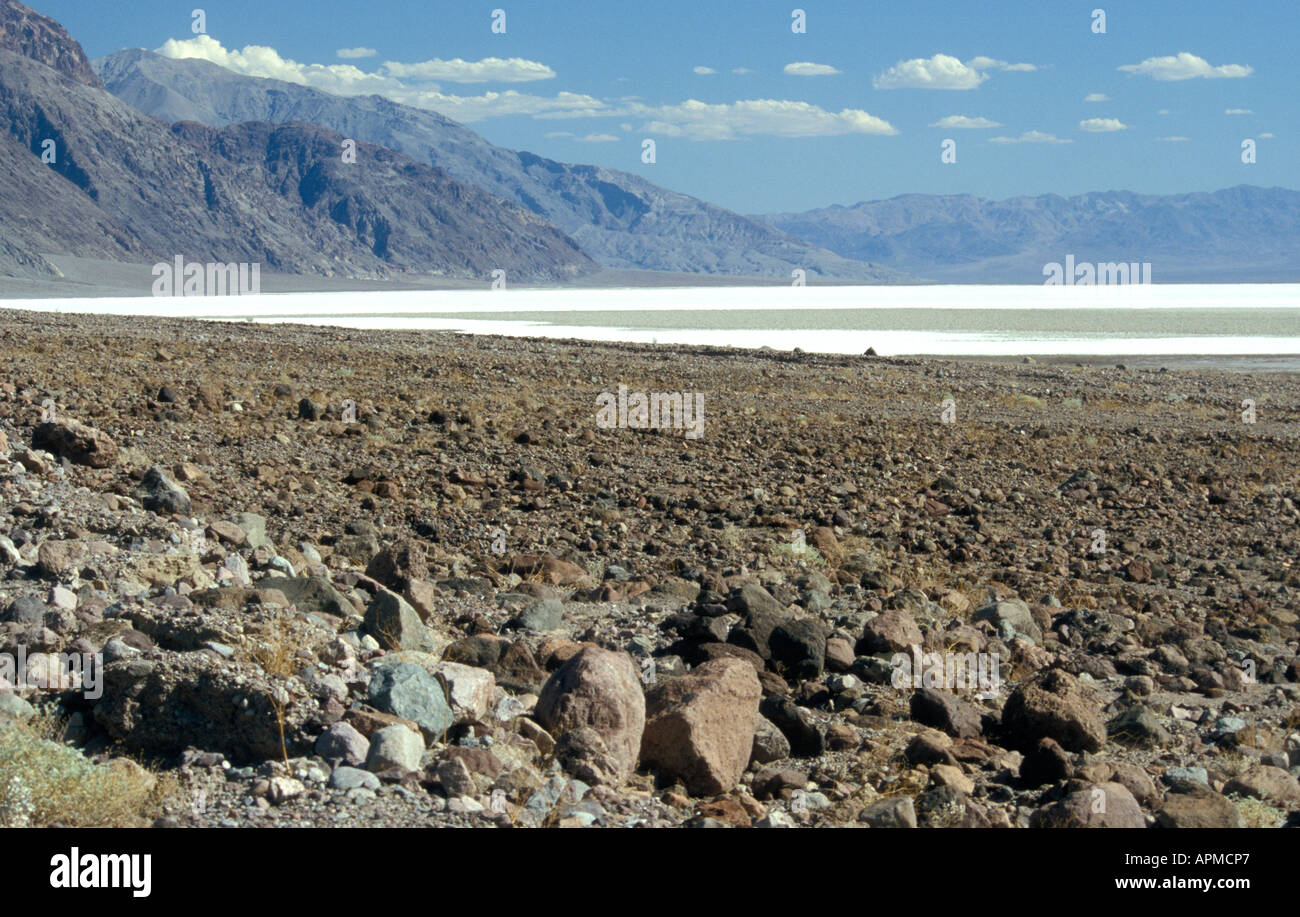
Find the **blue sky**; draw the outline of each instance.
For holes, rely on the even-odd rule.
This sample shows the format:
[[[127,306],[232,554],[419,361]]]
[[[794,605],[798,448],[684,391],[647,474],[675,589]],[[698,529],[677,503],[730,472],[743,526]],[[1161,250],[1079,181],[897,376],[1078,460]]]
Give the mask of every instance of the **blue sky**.
[[[72,0],[27,0],[34,8],[61,21],[94,58],[130,46],[210,59],[246,73],[292,79],[341,93],[377,92],[460,119],[492,142],[556,158],[619,168],[744,213],[799,210],[910,193],[969,193],[987,197],[1125,189],[1152,194],[1210,190],[1241,184],[1298,188],[1295,144],[1300,121],[1299,0],[1148,0],[1120,3],[1056,0],[845,2],[515,0],[474,3],[203,0],[134,0],[129,6]],[[194,35],[190,10],[204,9],[206,35]],[[656,140],[656,163],[642,163],[642,139]],[[1257,163],[1242,163],[1244,139],[1255,140]],[[942,142],[956,141],[956,163],[941,162]],[[1106,10],[1105,35],[1093,32],[1095,7]],[[505,10],[505,34],[493,33],[493,9]],[[791,30],[796,7],[806,13],[806,33]]]

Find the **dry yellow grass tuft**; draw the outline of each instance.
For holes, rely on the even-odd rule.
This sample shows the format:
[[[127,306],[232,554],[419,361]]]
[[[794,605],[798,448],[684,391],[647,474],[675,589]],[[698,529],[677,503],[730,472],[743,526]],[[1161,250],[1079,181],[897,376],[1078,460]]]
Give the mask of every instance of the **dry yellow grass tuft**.
[[[279,735],[283,761],[287,769],[289,764],[285,734],[286,711],[291,700],[289,690],[289,680],[300,666],[297,659],[297,646],[287,613],[277,616],[266,629],[265,638],[248,655],[251,661],[260,666],[273,683],[270,697]]]
[[[116,758],[104,764],[93,763],[77,750],[56,740],[61,733],[60,723],[53,717],[39,716],[30,722],[0,727],[0,827],[45,827],[57,824],[70,827],[147,827],[176,789],[174,781],[126,758]]]

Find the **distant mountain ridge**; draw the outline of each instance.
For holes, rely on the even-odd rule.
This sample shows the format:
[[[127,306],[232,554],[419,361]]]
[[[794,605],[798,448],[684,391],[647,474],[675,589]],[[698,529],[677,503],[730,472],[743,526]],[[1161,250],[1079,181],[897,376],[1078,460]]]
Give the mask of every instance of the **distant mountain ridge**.
[[[9,0],[0,0],[0,21],[13,48],[0,46],[0,238],[0,274],[56,278],[59,272],[41,253],[62,253],[124,261],[169,261],[177,255],[199,262],[259,262],[268,270],[286,273],[375,278],[411,273],[487,280],[498,267],[515,279],[563,281],[598,269],[573,240],[536,215],[401,154],[367,143],[357,143],[355,166],[342,162],[342,136],[310,124],[240,124],[218,130],[191,123],[170,126],[127,105],[81,73],[82,49],[56,24]],[[38,59],[28,57],[22,49],[36,49]]]
[[[341,97],[290,83],[244,76],[200,60],[175,60],[137,49],[92,61],[59,24],[12,0],[0,0],[0,274],[38,278],[60,276],[43,252],[146,264],[180,255],[192,261],[257,261],[277,273],[366,278],[428,275],[484,281],[500,267],[512,281],[560,283],[608,268],[721,277],[765,277],[787,282],[797,268],[812,282],[905,283],[914,281],[1042,284],[1044,266],[1073,258],[1077,263],[1152,263],[1154,282],[1300,281],[1300,191],[1244,185],[1212,192],[1160,196],[1118,191],[987,200],[969,195],[910,195],[796,213],[746,217],[656,185],[639,175],[595,166],[568,164],[498,146],[444,116],[377,97]],[[342,161],[343,139],[356,140],[356,164]]]
[[[218,127],[245,121],[303,121],[322,125],[343,134],[393,149],[446,170],[454,178],[516,203],[550,221],[577,241],[601,266],[612,268],[790,278],[792,269],[804,269],[809,277],[864,282],[898,282],[908,278],[895,270],[849,260],[754,220],[658,186],[638,175],[595,166],[563,164],[534,154],[497,147],[468,128],[432,111],[404,106],[379,96],[341,97],[291,83],[240,75],[203,60],[166,58],[144,50],[126,50],[92,62],[108,90],[133,106],[167,122],[190,120]]]
[[[1218,191],[1167,195],[1147,195],[1124,191],[1097,192],[1070,197],[1047,195],[992,201],[968,195],[937,196],[910,194],[886,200],[759,217],[774,226],[848,257],[878,261],[924,278],[950,282],[1041,283],[1043,266],[1073,254],[1078,262],[1151,262],[1154,282],[1300,281],[1300,191],[1242,185]]]

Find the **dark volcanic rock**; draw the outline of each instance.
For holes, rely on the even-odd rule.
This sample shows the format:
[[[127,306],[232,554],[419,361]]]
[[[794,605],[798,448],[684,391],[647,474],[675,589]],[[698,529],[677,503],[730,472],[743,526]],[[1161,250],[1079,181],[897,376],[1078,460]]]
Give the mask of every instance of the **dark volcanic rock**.
[[[1019,773],[1020,778],[1029,786],[1034,787],[1069,779],[1074,773],[1070,755],[1054,739],[1043,737],[1037,745],[1024,756]]]
[[[115,662],[106,666],[103,673],[103,695],[94,708],[95,720],[116,740],[132,751],[150,755],[174,755],[191,746],[218,751],[239,764],[278,758],[282,754],[272,695],[274,689],[258,667],[232,662],[208,653],[161,653],[156,659]],[[290,755],[307,753],[313,745],[304,728],[313,711],[309,705],[291,702],[286,709],[285,741]]]
[[[826,643],[828,628],[820,622],[805,618],[797,618],[784,621],[775,627],[769,636],[768,645],[772,661],[790,678],[796,680],[815,679],[821,676],[824,668]]]
[[[191,501],[186,491],[168,477],[162,468],[156,465],[147,470],[138,493],[141,504],[145,509],[162,514],[188,514],[191,510]]]
[[[787,697],[771,695],[765,697],[760,706],[760,713],[775,725],[789,741],[792,753],[798,757],[816,757],[824,753],[826,746],[825,736],[812,722],[808,714]]]
[[[917,721],[942,730],[955,737],[969,738],[979,736],[982,731],[980,710],[973,705],[947,692],[928,688],[920,688],[913,693],[910,703],[911,717]]]

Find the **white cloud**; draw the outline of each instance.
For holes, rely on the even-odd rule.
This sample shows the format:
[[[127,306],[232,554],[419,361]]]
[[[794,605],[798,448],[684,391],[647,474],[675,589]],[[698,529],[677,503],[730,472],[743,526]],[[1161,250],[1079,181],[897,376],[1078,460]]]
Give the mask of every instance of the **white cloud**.
[[[1259,136],[1262,139],[1274,139],[1276,135],[1270,132],[1260,133]]]
[[[754,71],[749,68],[745,67],[740,67],[731,69],[731,73],[735,75],[748,75],[753,73]]]
[[[899,132],[892,125],[861,110],[846,109],[836,114],[806,102],[773,100],[744,100],[729,104],[709,104],[695,100],[689,100],[680,104],[645,108],[639,112],[647,118],[645,129],[653,133],[696,140],[731,140],[746,136],[807,137],[853,134],[894,135]]]
[[[471,120],[508,115],[529,115],[541,119],[558,119],[612,116],[619,113],[605,101],[589,95],[566,92],[557,93],[554,97],[542,97],[508,91],[503,93],[486,92],[483,96],[463,97],[444,96],[437,92],[430,101],[444,100],[440,104],[463,105],[472,113],[479,106],[484,107],[484,114]],[[460,120],[465,119],[447,114]]]
[[[592,143],[619,142],[620,138],[614,135],[603,133],[593,133],[580,137],[569,131],[546,132],[545,137],[549,139],[570,139],[577,142]]]
[[[1004,126],[999,123],[983,117],[977,117],[973,118],[962,115],[951,115],[931,124],[931,127],[962,129],[988,129]]]
[[[832,66],[824,64],[819,64],[808,62],[796,62],[785,65],[783,72],[787,75],[808,76],[818,76],[837,75],[841,72]]]
[[[1005,61],[995,59],[985,56],[978,56],[967,62],[967,66],[976,70],[996,69],[1011,72],[1033,72],[1038,69],[1035,65],[1027,63],[1010,64]]]
[[[487,118],[520,115],[543,117],[557,113],[570,118],[612,113],[606,103],[589,95],[561,92],[552,97],[525,94],[514,91],[488,92],[478,96],[456,96],[442,93],[436,85],[413,85],[398,78],[392,72],[368,73],[352,65],[303,64],[280,56],[272,47],[250,45],[240,50],[227,49],[208,35],[182,41],[168,40],[157,52],[166,57],[203,59],[243,75],[277,79],[344,96],[379,94],[398,103],[436,111],[456,120],[469,123]],[[446,71],[455,76],[473,76],[473,71],[453,70]],[[477,72],[482,73],[497,65],[493,64]],[[497,60],[489,58],[481,65]]]
[[[1093,118],[1080,121],[1078,126],[1085,131],[1095,133],[1113,132],[1126,130],[1128,126],[1123,123],[1118,119],[1112,118]]]
[[[501,82],[514,83],[553,79],[556,75],[554,70],[544,64],[519,58],[504,59],[492,57],[476,61],[466,61],[459,58],[451,60],[434,59],[415,63],[385,62],[380,69],[387,75],[399,79],[405,78],[463,83]]]
[[[693,72],[697,75],[714,75],[717,71],[712,68],[705,66],[697,66],[693,68]]]
[[[630,132],[637,120],[664,135],[699,140],[729,140],[749,136],[803,137],[854,134],[893,135],[899,132],[888,122],[857,109],[845,109],[836,113],[802,101],[746,100],[714,105],[693,100],[671,105],[648,105],[632,96],[612,101],[566,91],[547,97],[509,90],[470,95],[450,95],[424,79],[456,80],[477,79],[491,73],[501,78],[513,68],[514,74],[539,73],[531,62],[490,58],[480,62],[432,61],[409,65],[385,64],[379,73],[367,73],[350,64],[305,64],[281,57],[272,47],[248,46],[240,50],[227,49],[208,35],[182,41],[169,40],[158,52],[172,58],[200,58],[245,75],[278,79],[345,96],[378,94],[398,103],[435,111],[467,124],[494,117],[521,116],[550,120],[607,117],[621,118],[620,129]],[[584,136],[571,135],[576,141],[596,143],[612,142],[618,138],[610,134],[591,133]]]
[[[352,65],[338,64],[333,65],[303,64],[281,57],[272,47],[249,45],[240,50],[227,50],[219,42],[207,35],[200,35],[188,40],[167,40],[157,53],[170,58],[195,58],[205,60],[244,75],[270,78],[313,87],[329,92],[345,95],[353,95],[380,92],[392,85],[392,81],[378,75],[364,72]]]
[[[1243,115],[1248,115],[1253,114],[1253,111],[1249,109],[1234,108],[1232,109],[1226,109],[1225,114],[1230,116]]]
[[[1093,103],[1110,102],[1110,98],[1104,93],[1092,93],[1084,98],[1084,102]]]
[[[968,90],[975,89],[989,77],[974,67],[964,64],[956,58],[942,54],[937,54],[929,59],[920,58],[901,61],[873,80],[873,86],[878,89],[905,89]]]
[[[1158,115],[1166,116],[1171,113],[1169,109],[1161,109],[1157,111]]]
[[[1117,68],[1121,71],[1150,76],[1159,81],[1178,81],[1196,78],[1244,78],[1253,73],[1253,68],[1247,65],[1233,64],[1213,66],[1204,59],[1187,52],[1182,52],[1175,56],[1151,57],[1136,65],[1124,65]]]
[[[1022,133],[1018,138],[1004,137],[992,137],[989,142],[1003,144],[1027,143],[1062,144],[1073,143],[1071,139],[1060,139],[1051,134],[1033,130]]]
[[[352,48],[338,49],[335,54],[342,59],[358,59],[375,57],[378,53],[374,48],[358,47]]]
[[[1189,138],[1182,136],[1171,136],[1156,138],[1159,142],[1188,142]]]

